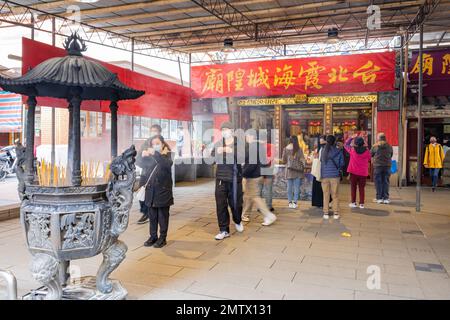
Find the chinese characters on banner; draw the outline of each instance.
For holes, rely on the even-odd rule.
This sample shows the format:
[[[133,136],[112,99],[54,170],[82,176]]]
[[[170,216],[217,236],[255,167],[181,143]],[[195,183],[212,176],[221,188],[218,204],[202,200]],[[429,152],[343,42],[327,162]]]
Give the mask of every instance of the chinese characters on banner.
[[[450,80],[450,49],[441,49],[439,50],[434,50],[424,51],[422,68],[423,72],[424,89],[423,96],[429,96],[450,95],[450,89],[447,82]],[[419,67],[418,51],[413,51],[412,58],[410,61],[409,70],[409,80],[413,83],[418,83]]]
[[[391,52],[377,53],[294,59],[262,61],[219,65],[197,66],[192,67],[191,73],[192,81],[192,87],[197,98],[207,98],[247,96],[265,96],[299,94],[320,94],[343,93],[389,91],[394,89],[395,71],[395,53]]]

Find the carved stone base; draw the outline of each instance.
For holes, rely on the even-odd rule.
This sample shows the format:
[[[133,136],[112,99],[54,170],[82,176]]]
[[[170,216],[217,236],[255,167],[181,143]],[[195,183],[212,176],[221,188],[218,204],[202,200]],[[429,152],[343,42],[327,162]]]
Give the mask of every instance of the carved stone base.
[[[104,294],[96,289],[96,277],[90,276],[82,277],[71,281],[69,285],[63,288],[62,300],[125,300],[128,293],[118,280],[111,280],[113,287],[112,291],[110,293]],[[32,291],[24,296],[23,295],[23,300],[43,300],[47,292],[47,287],[42,287]]]

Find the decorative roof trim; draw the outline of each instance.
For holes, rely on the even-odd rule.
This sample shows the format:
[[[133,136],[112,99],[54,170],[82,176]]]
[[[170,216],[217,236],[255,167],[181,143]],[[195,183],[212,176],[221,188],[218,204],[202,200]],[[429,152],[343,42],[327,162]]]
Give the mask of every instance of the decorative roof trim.
[[[67,38],[64,42],[64,47],[68,53],[68,55],[77,56],[82,56],[82,52],[85,52],[87,49],[87,47],[84,40],[79,36],[77,32],[75,32]]]

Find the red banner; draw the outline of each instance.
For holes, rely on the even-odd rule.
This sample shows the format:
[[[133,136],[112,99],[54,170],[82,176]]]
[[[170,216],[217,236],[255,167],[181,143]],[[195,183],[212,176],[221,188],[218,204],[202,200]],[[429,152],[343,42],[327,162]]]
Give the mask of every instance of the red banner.
[[[148,76],[104,62],[86,57],[89,59],[99,62],[111,71],[117,74],[119,79],[127,85],[133,88],[146,91],[145,95],[135,100],[130,100],[120,101],[118,113],[122,114],[155,118],[169,119],[189,121],[192,121],[191,96],[191,92],[190,88],[166,81]],[[65,50],[25,38],[22,38],[22,72],[23,74],[40,63],[52,57],[61,57],[67,54]],[[83,110],[102,112],[109,112],[109,101],[83,101],[82,106]],[[52,107],[67,107],[68,103],[64,99],[46,98],[41,97],[37,99],[38,105]]]
[[[299,94],[321,94],[367,92],[389,91],[394,90],[395,72],[395,52],[389,52],[376,53],[321,57],[262,61],[219,65],[197,66],[191,68],[192,87],[197,98],[209,98],[247,96],[269,96]]]
[[[381,111],[377,113],[377,131],[378,133],[382,132],[385,133],[388,143],[394,146],[398,146],[399,144],[398,138],[399,122],[399,111]]]

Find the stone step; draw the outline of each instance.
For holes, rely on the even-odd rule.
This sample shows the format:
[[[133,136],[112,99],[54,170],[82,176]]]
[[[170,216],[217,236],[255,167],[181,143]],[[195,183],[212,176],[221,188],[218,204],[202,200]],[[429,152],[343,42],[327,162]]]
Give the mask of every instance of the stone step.
[[[18,218],[20,215],[20,203],[17,203],[13,204],[0,206],[0,221],[1,221]]]

